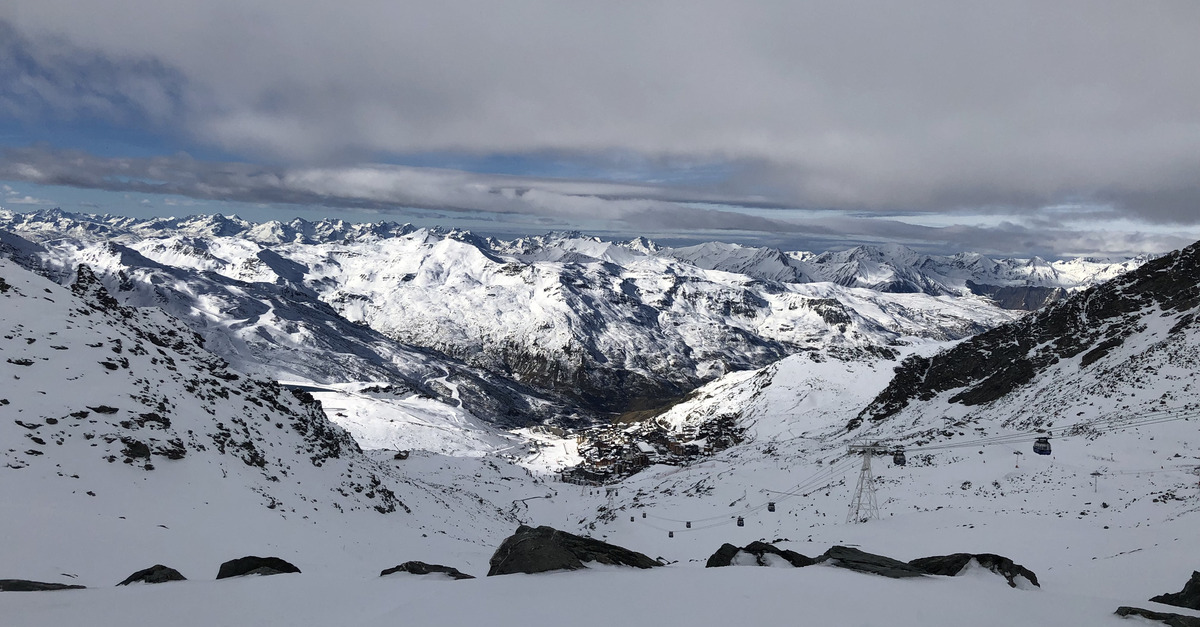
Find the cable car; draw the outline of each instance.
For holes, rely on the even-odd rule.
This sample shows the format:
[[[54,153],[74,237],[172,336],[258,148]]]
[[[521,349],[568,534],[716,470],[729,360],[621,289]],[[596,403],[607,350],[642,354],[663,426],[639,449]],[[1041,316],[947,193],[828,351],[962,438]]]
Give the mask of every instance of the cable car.
[[[1041,455],[1050,455],[1052,451],[1051,444],[1048,437],[1039,437],[1034,441],[1033,448],[1034,453]]]
[[[686,528],[690,528],[689,529],[692,527],[692,523],[689,521],[687,521],[686,524]]]
[[[738,517],[737,518],[737,526],[740,527],[744,527],[744,518],[740,516]]]
[[[899,466],[906,466],[906,457],[904,449],[897,449],[893,454],[893,461],[894,465]]]
[[[769,502],[767,508],[769,512],[776,512],[776,504],[773,502]]]

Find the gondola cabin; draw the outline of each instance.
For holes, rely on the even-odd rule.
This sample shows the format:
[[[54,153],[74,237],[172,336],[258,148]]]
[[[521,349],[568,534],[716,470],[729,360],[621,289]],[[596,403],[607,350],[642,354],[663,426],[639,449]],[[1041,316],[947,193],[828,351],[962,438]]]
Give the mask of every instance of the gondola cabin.
[[[1051,444],[1048,437],[1039,437],[1034,441],[1033,448],[1034,453],[1040,455],[1050,455],[1052,451]]]
[[[773,502],[769,502],[767,508],[769,513],[770,512],[776,512],[776,504]]]
[[[904,450],[896,450],[893,454],[893,461],[894,465],[899,466],[906,466],[906,456]]]
[[[736,523],[738,527],[745,527],[744,518],[740,516],[738,517],[737,518],[737,523]]]
[[[686,523],[686,528],[690,529],[692,527],[692,523],[689,521],[687,522]]]

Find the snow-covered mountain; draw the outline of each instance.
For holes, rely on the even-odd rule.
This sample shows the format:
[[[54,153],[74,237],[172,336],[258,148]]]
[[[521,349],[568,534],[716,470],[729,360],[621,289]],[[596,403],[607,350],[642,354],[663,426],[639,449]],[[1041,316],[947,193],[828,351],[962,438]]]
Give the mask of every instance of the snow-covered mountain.
[[[1169,410],[1200,410],[1193,399],[1194,375],[1200,364],[1200,327],[1196,322],[1200,307],[1200,243],[1151,261],[1141,267],[1031,315],[985,332],[932,357],[912,357],[903,363],[888,387],[860,413],[854,424],[888,424],[935,412],[948,420],[977,421],[984,414],[1001,425],[1023,428],[1048,428],[1108,416],[1112,425]]]
[[[417,452],[403,462],[365,453],[349,433],[328,420],[321,406],[308,395],[238,371],[205,349],[203,339],[178,320],[155,308],[130,308],[115,301],[88,267],[80,265],[68,287],[57,285],[0,255],[0,375],[6,383],[0,389],[0,498],[8,505],[0,518],[0,533],[23,541],[4,543],[0,556],[6,576],[19,566],[28,577],[59,579],[65,571],[92,581],[98,568],[140,568],[140,561],[173,559],[190,571],[208,570],[213,554],[263,551],[286,545],[289,554],[304,554],[306,546],[359,544],[364,538],[344,539],[347,527],[379,534],[386,546],[402,547],[438,530],[443,540],[424,541],[432,549],[450,543],[496,543],[517,520],[508,513],[512,500],[537,484],[524,470],[499,459],[462,459],[447,467],[441,456]]]
[[[269,245],[229,236],[140,237],[126,233],[109,242],[40,238],[45,249],[0,232],[0,324],[4,326],[1,402],[0,534],[1,575],[86,584],[94,590],[5,594],[0,619],[5,625],[128,624],[131,613],[181,624],[525,624],[567,620],[582,625],[774,623],[972,625],[1049,624],[1121,626],[1117,605],[1137,605],[1194,615],[1195,611],[1147,603],[1150,596],[1178,589],[1197,564],[1197,434],[1191,397],[1199,344],[1197,246],[1162,258],[1104,285],[960,343],[960,331],[935,333],[939,322],[969,319],[967,306],[999,311],[976,299],[875,292],[820,282],[795,286],[708,269],[580,237],[568,245],[518,250],[457,234],[416,231],[357,242]],[[488,424],[458,423],[474,440],[441,428],[468,415],[456,413],[428,426],[387,417],[419,399],[451,409],[455,384],[442,400],[355,385],[318,391],[327,411],[358,422],[362,439],[384,447],[418,428],[432,440],[439,431],[466,448],[393,460],[391,452],[362,452],[303,395],[229,367],[188,329],[203,315],[217,329],[226,305],[203,308],[186,322],[151,308],[126,307],[140,294],[164,294],[180,312],[214,298],[210,285],[318,322],[296,326],[295,350],[317,342],[321,326],[350,330],[317,314],[343,278],[400,273],[393,284],[413,298],[443,293],[463,303],[457,316],[483,315],[488,290],[546,276],[649,284],[652,268],[682,280],[673,297],[701,316],[720,310],[680,294],[745,293],[762,297],[770,316],[815,317],[810,326],[842,350],[813,345],[763,367],[720,375],[651,419],[679,432],[719,418],[745,427],[745,441],[686,465],[655,465],[612,486],[569,485],[529,475],[509,457],[536,471],[574,454],[570,439],[543,432],[535,459],[515,450],[535,434],[506,434]],[[588,534],[673,563],[642,573],[613,568],[456,582],[377,577],[379,570],[410,559],[449,564],[482,576],[490,554],[520,521]],[[1038,573],[1040,590],[1012,589],[989,571],[897,581],[820,564],[803,568],[702,568],[723,542],[743,546],[759,539],[812,557],[839,543],[905,560],[962,551],[1002,553]],[[907,466],[874,457],[881,518],[862,525],[845,522],[862,459],[848,445],[906,446]],[[210,581],[220,561],[249,554],[283,556],[301,567],[300,575]],[[113,590],[112,583],[155,562],[177,567],[193,581]],[[268,320],[261,332],[279,341],[288,328],[263,311],[237,320]],[[1037,428],[1048,429],[1054,453],[1035,456],[1030,439]],[[674,305],[655,310],[655,317],[680,320],[689,309]],[[589,283],[564,292],[597,300],[603,292]],[[79,255],[108,269],[95,272],[64,263]],[[578,330],[565,322],[534,340]],[[521,306],[546,307],[556,301],[527,298]],[[386,487],[396,510],[380,514]],[[305,267],[302,281],[289,280],[294,264]],[[31,273],[33,265],[74,289]],[[121,272],[134,285],[120,297]],[[597,317],[621,310],[598,305]]]
[[[242,369],[282,379],[304,379],[323,384],[365,380],[393,382],[466,408],[478,418],[507,425],[538,422],[548,417],[594,419],[610,413],[658,407],[727,372],[761,367],[791,353],[816,351],[843,357],[889,355],[900,345],[966,337],[1014,316],[979,298],[884,292],[826,282],[802,283],[773,280],[712,268],[729,260],[714,252],[683,262],[646,241],[618,244],[571,233],[501,242],[464,233],[387,225],[348,225],[339,222],[255,224],[217,216],[141,221],[54,212],[0,215],[0,223],[42,241],[44,265],[50,272],[84,262],[94,267],[115,296],[128,304],[163,306],[206,336],[214,350]]]

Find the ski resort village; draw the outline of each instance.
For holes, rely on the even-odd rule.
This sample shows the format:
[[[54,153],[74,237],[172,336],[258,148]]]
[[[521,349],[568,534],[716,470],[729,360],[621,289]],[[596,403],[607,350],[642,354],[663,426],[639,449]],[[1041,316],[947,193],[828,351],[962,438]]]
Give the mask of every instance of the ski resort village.
[[[1200,2],[1193,0],[950,1],[678,0],[623,2],[556,0],[5,0],[0,3],[0,627],[968,627],[1200,627]]]

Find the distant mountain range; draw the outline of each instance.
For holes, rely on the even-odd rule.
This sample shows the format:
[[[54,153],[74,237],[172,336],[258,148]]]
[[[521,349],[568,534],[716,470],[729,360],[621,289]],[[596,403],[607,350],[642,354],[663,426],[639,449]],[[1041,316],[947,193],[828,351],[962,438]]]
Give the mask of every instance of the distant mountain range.
[[[277,379],[318,383],[379,382],[455,405],[486,421],[509,427],[554,420],[565,425],[665,405],[727,372],[757,368],[797,352],[851,360],[895,356],[898,346],[963,339],[1020,315],[998,305],[1035,306],[1136,267],[1146,260],[992,260],[980,255],[928,256],[898,246],[866,247],[819,255],[717,243],[667,249],[645,239],[612,243],[572,232],[502,241],[454,230],[422,229],[392,223],[352,224],[340,221],[255,223],[217,215],[172,219],[143,219],[75,214],[55,210],[22,214],[0,211],[0,227],[31,241],[12,245],[43,272],[65,283],[78,264],[87,264],[120,303],[163,307],[205,337],[208,346],[241,370]]]

